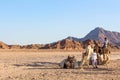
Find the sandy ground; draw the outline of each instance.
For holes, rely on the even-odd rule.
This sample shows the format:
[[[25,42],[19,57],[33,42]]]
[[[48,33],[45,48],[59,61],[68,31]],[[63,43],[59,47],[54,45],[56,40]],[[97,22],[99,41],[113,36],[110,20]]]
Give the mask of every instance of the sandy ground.
[[[63,59],[67,58],[68,55],[74,55],[77,59],[79,62],[81,59],[81,53],[79,52],[0,52],[0,80],[120,80],[120,52],[112,52],[110,55],[110,63],[108,64],[109,68],[108,69],[105,65],[101,65],[97,66],[100,68],[96,69],[93,69],[91,65],[89,68],[85,67],[83,72],[79,69],[60,69],[58,65]]]

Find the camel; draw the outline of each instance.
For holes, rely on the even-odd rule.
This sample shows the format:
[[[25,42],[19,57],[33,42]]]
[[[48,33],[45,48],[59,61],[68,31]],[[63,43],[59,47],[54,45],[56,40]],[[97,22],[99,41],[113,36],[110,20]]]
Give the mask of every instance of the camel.
[[[79,64],[79,68],[83,68],[83,64],[84,66],[85,64],[89,67],[91,55],[93,52],[93,48],[91,44],[91,41],[88,41],[87,44],[86,50],[83,54],[82,52],[82,57],[81,64]]]
[[[103,63],[101,64],[105,64],[109,63],[109,56],[110,52],[108,48],[109,47],[104,48],[101,48],[101,53],[99,53],[103,55]]]
[[[68,58],[63,60],[60,64],[60,67],[63,68],[68,69],[72,68],[72,69],[76,68],[76,64],[77,64],[75,57],[76,56],[68,56]]]
[[[80,61],[78,66],[80,67],[78,68],[83,68],[83,65],[87,65],[89,68],[89,62],[88,55],[85,51],[85,53],[82,53],[82,58],[81,63]]]
[[[101,64],[107,64],[109,61],[109,55],[110,53],[109,46],[104,48],[97,45],[96,44],[94,48],[97,50],[98,58],[98,63]],[[103,57],[102,58],[102,56],[103,56]]]

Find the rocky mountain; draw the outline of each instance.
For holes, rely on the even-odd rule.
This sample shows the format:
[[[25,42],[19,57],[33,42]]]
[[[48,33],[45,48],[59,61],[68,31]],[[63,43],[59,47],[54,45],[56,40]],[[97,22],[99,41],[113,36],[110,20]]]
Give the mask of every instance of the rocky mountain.
[[[0,49],[9,49],[9,46],[5,43],[1,41],[0,42]]]
[[[39,44],[31,44],[29,45],[9,45],[9,48],[12,49],[39,49],[45,45]]]
[[[29,44],[31,45],[27,45],[21,46],[21,49],[39,49],[45,45],[39,44]]]
[[[85,37],[80,39],[80,41],[84,41],[88,39],[96,40],[100,40],[99,41],[103,42],[105,37],[107,37],[110,42],[110,43],[120,45],[120,33],[118,32],[113,31],[109,31],[99,27],[96,28],[86,35]]]
[[[55,42],[54,44],[48,44],[43,47],[43,49],[57,49],[70,50],[82,50],[82,44],[79,42],[74,40],[68,39],[63,39],[63,40]]]
[[[64,39],[76,40],[74,41],[80,41],[80,39],[72,36],[68,36],[67,38]]]
[[[111,44],[112,48],[120,49],[120,33],[118,32],[113,31],[109,31],[99,27],[98,27],[88,33],[84,38],[77,38],[70,36],[62,40],[58,41],[48,44],[44,45],[40,44],[36,44],[24,45],[8,45],[3,42],[0,42],[0,49],[57,49],[72,50],[79,50],[83,49],[85,44],[86,40],[93,40],[93,42],[98,43],[101,45],[103,44],[100,42],[103,42],[105,37],[107,37],[109,41],[112,45]]]

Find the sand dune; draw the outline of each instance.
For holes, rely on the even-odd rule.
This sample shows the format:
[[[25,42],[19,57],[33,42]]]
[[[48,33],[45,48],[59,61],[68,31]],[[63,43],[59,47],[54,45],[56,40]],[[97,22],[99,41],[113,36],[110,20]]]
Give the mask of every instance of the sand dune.
[[[84,71],[82,71],[79,69],[60,69],[58,65],[60,61],[61,61],[67,57],[69,55],[75,55],[75,56],[79,62],[81,59],[81,53],[79,52],[25,52],[14,52],[10,51],[12,52],[0,52],[0,80],[119,80],[120,78],[120,56],[119,52],[112,52],[110,56],[111,61],[108,66],[110,67],[108,69],[105,65],[101,65],[97,66],[100,68],[96,69],[93,69],[91,65],[90,68],[85,67]]]

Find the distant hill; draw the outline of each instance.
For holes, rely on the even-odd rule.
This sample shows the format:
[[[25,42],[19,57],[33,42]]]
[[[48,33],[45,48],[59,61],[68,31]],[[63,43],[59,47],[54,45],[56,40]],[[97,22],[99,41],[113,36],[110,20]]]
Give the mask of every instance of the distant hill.
[[[72,36],[70,36],[64,39],[76,40],[74,41],[80,41],[80,39]]]
[[[71,50],[81,50],[84,48],[84,44],[85,45],[87,40],[91,40],[95,43],[99,43],[99,45],[102,45],[101,41],[102,42],[103,42],[105,37],[107,37],[109,41],[111,44],[111,48],[114,49],[120,49],[120,33],[118,32],[113,31],[109,31],[99,27],[96,28],[88,33],[84,38],[78,38],[70,36],[66,38],[59,41],[58,41],[44,45],[40,44],[36,44],[24,45],[8,45],[3,42],[0,42],[0,49],[56,49]]]
[[[82,44],[79,42],[74,40],[68,39],[64,39],[59,41],[58,41],[52,44],[47,44],[42,48],[45,49],[57,49],[70,50],[82,50]]]
[[[0,49],[9,49],[9,46],[5,43],[1,41],[0,42]]]
[[[85,37],[80,39],[80,41],[84,41],[88,39],[97,40],[101,41],[102,42],[103,42],[105,37],[107,37],[110,42],[111,43],[115,44],[120,45],[120,33],[118,32],[113,31],[109,31],[99,27],[96,28],[88,33]]]
[[[87,40],[93,40],[93,42],[95,42],[96,44],[96,42],[100,44],[98,45],[102,45],[102,41],[103,42],[105,37],[107,37],[110,43],[111,43],[111,47],[114,48],[120,49],[118,48],[120,47],[116,45],[120,45],[120,33],[118,32],[109,31],[99,27],[98,27],[88,33],[84,38],[78,38],[70,36],[62,40],[58,41],[57,41],[53,43],[48,44],[43,47],[45,49],[60,49],[69,50],[73,50],[78,49],[78,50],[83,48],[83,44],[84,46]]]
[[[9,48],[12,49],[39,49],[45,45],[39,44],[31,44],[29,45],[9,45]]]

